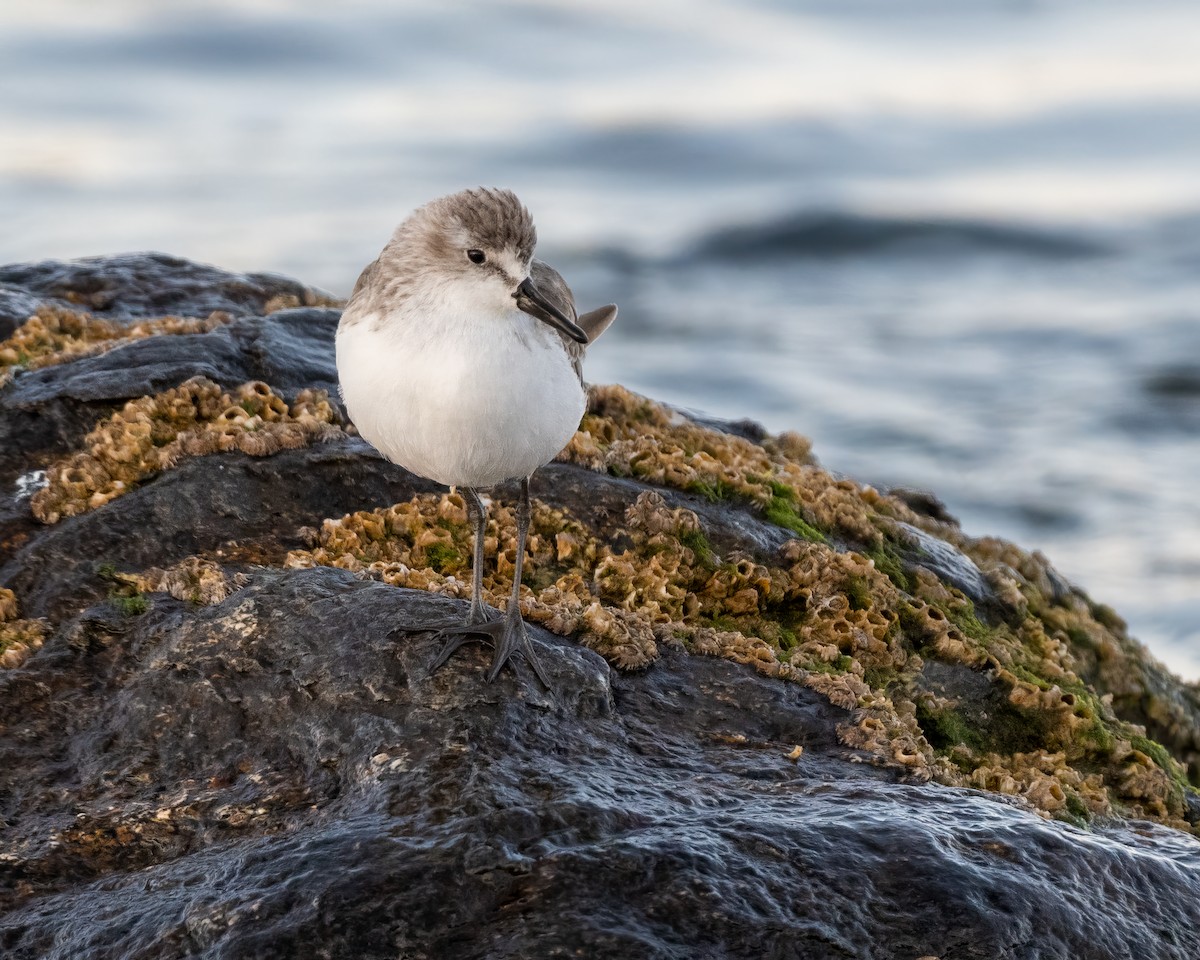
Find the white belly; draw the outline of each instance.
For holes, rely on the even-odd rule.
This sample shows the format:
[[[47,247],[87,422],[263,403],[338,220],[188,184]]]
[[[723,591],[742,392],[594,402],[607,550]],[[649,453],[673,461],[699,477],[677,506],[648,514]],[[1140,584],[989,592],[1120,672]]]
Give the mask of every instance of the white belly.
[[[394,316],[381,323],[370,314],[338,329],[337,364],[344,402],[360,434],[392,461],[417,474],[447,485],[487,487],[506,480],[528,476],[560,453],[577,428],[585,408],[585,394],[558,335],[542,322],[516,310],[502,317],[488,317],[485,322],[432,323]]]

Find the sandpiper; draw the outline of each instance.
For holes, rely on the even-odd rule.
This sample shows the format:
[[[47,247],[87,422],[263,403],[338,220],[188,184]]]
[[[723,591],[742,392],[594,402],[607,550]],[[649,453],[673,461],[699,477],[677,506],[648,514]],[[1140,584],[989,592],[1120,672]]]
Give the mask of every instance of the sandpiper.
[[[550,686],[519,612],[519,591],[530,514],[529,481],[532,473],[555,457],[570,440],[585,410],[586,393],[582,378],[583,354],[617,316],[614,304],[577,316],[571,291],[557,270],[533,258],[536,234],[530,213],[509,190],[478,188],[437,199],[419,208],[400,224],[378,258],[362,272],[342,316],[336,338],[337,365],[343,400],[360,434],[389,459],[412,472],[462,491],[474,530],[472,598],[467,622],[441,631],[448,640],[429,670],[435,670],[472,637],[491,638],[496,652],[487,678],[491,681],[519,648],[543,684]],[[511,598],[502,617],[482,602],[482,571],[487,512],[478,491],[509,480],[520,480],[516,560]]]

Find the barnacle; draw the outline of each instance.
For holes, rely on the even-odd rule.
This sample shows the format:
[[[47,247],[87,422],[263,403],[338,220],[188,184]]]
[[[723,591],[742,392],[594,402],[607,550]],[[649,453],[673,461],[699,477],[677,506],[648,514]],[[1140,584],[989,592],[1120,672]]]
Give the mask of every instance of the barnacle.
[[[1053,814],[1072,809],[1089,814],[1108,814],[1112,812],[1112,805],[1101,774],[1085,774],[1070,766],[1064,752],[1031,751],[1003,755],[990,752],[978,758],[978,765],[966,776],[964,785],[1025,798],[1033,807],[1046,813]]]
[[[246,583],[244,575],[238,574],[230,578],[218,563],[208,558],[191,556],[166,569],[150,568],[133,578],[133,584],[140,592],[164,592],[177,599],[199,605],[208,605],[221,602]]]
[[[227,312],[215,311],[206,318],[166,316],[127,322],[120,322],[96,317],[92,314],[43,303],[33,316],[15,330],[9,338],[0,343],[0,387],[11,377],[13,368],[35,369],[106,351],[127,341],[153,336],[205,333],[231,322],[235,318]]]
[[[828,531],[864,543],[877,543],[887,519],[875,509],[880,496],[874,489],[836,478],[812,462],[809,441],[791,432],[756,442],[699,424],[684,416],[616,385],[591,388],[588,410],[577,433],[558,459],[593,469],[697,493],[714,500],[736,498],[758,507],[768,518],[803,535],[819,540]]]
[[[277,294],[266,301],[263,308],[263,313],[268,314],[287,309],[302,307],[323,307],[340,308],[346,305],[344,301],[318,290],[306,287],[301,294],[289,293]]]
[[[46,633],[46,624],[41,620],[19,619],[19,607],[15,594],[9,589],[0,587],[0,669],[9,669],[21,666],[31,654],[42,646]]]
[[[141,481],[176,464],[180,459],[235,449],[252,456],[262,456],[324,440],[339,434],[339,418],[323,391],[302,390],[290,406],[264,382],[247,382],[229,394],[213,381],[197,377],[161,394],[131,400],[122,409],[99,423],[85,438],[81,449],[47,468],[47,486],[33,495],[31,506],[35,516],[47,524],[94,509],[135,488]]]

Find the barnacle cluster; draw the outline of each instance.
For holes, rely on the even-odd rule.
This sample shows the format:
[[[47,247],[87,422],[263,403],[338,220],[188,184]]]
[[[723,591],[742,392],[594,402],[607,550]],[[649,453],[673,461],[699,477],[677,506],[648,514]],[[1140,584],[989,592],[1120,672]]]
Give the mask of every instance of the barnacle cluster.
[[[1064,583],[1040,554],[1028,554],[995,539],[973,540],[956,530],[952,536],[986,574],[1002,603],[1010,596],[1007,618],[985,625],[968,605],[935,601],[958,630],[952,642],[937,644],[936,659],[982,672],[990,681],[990,699],[987,712],[961,696],[956,702],[921,705],[930,731],[941,731],[937,779],[1019,794],[1046,812],[1075,816],[1126,811],[1180,825],[1200,777],[1200,691],[1179,683],[1125,632],[1125,625],[1114,614]]]
[[[815,540],[833,531],[863,543],[878,543],[882,536],[875,507],[882,497],[872,488],[836,478],[812,461],[810,441],[792,432],[764,437],[761,443],[706,427],[683,415],[616,385],[592,387],[589,408],[578,431],[558,459],[597,470],[704,495],[711,500],[741,500],[758,507],[768,519],[802,536]]]
[[[318,290],[306,287],[301,294],[285,293],[277,294],[267,300],[263,307],[263,314],[270,314],[282,310],[303,307],[321,307],[340,308],[346,305],[344,301]]]
[[[20,667],[32,653],[41,647],[46,633],[46,626],[41,620],[19,619],[19,609],[15,594],[10,590],[0,586],[0,669]]]
[[[33,315],[0,344],[0,386],[7,382],[15,368],[34,369],[105,351],[130,340],[160,335],[205,333],[231,322],[233,315],[217,310],[205,318],[165,316],[127,322],[120,322],[96,317],[89,313],[50,304],[42,304]]]
[[[166,569],[150,568],[131,578],[132,585],[140,592],[150,593],[157,592],[167,593],[176,599],[199,605],[211,605],[225,600],[230,594],[244,586],[246,579],[244,574],[227,575],[223,567],[212,559],[199,556],[191,556]]]
[[[1196,763],[1200,708],[1153,684],[1161,671],[1112,614],[1067,586],[1043,558],[998,540],[968,538],[952,521],[917,513],[899,499],[833,476],[811,462],[807,442],[790,435],[755,442],[708,428],[618,387],[595,388],[589,413],[562,458],[595,469],[722,499],[796,534],[767,556],[754,546],[715,548],[698,514],[643,486],[618,525],[535,500],[521,601],[523,615],[561,635],[573,635],[624,670],[647,667],[667,644],[748,664],[765,674],[804,684],[850,712],[838,731],[843,742],[916,778],[1013,794],[1046,814],[1078,818],[1120,810],[1184,826],[1188,792],[1200,776]],[[470,590],[470,529],[460,496],[420,495],[405,503],[325,521],[308,549],[288,554],[288,566],[334,565],[400,585],[466,598]],[[923,529],[972,559],[994,598],[986,611],[907,553],[901,522]],[[487,534],[486,600],[502,607],[511,583],[517,531],[511,506],[494,504]],[[1142,713],[1121,712],[1122,697],[1137,702]]]
[[[177,463],[181,458],[234,450],[258,457],[317,442],[339,433],[337,413],[322,390],[302,390],[290,405],[263,382],[246,383],[229,393],[212,381],[197,377],[161,394],[131,400],[119,411],[99,423],[85,438],[81,449],[47,468],[47,486],[33,496],[31,504],[34,515],[47,524],[96,508],[136,487],[142,480]]]
[[[666,539],[631,523],[634,546],[617,556],[570,514],[534,500],[522,586],[522,614],[564,635],[576,634],[628,670],[646,665],[658,655],[652,618],[630,614],[638,590],[622,578],[636,566],[627,557],[652,551]],[[421,589],[461,598],[470,597],[471,532],[462,496],[455,494],[417,496],[408,502],[324,521],[311,550],[290,552],[286,565],[294,568],[328,565],[365,573],[394,585]],[[484,581],[485,600],[501,607],[511,587],[516,552],[516,522],[513,506],[497,502],[490,511],[485,550],[491,559]],[[655,556],[653,571],[635,575],[644,588],[655,575],[665,585],[664,565],[669,566],[672,575],[690,578],[688,563],[695,562],[695,554],[683,547],[672,556]],[[685,591],[679,589],[655,597],[662,621],[670,619],[664,611],[685,603]],[[592,595],[591,574],[599,568],[600,598]]]

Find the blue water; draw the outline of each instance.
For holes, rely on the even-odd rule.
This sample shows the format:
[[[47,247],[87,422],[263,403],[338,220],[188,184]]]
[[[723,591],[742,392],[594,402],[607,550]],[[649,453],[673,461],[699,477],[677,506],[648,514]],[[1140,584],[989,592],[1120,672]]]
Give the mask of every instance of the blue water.
[[[478,182],[516,188],[538,220],[542,255],[564,269],[584,304],[617,300],[621,320],[590,355],[588,374],[700,410],[808,433],[826,465],[878,484],[934,489],[971,532],[1001,535],[1048,554],[1064,574],[1119,610],[1161,659],[1189,678],[1200,676],[1200,232],[1200,7],[1186,2],[936,2],[631,2],[189,2],[43,0],[0,7],[0,262],[156,248],[238,269],[281,271],[343,294],[412,205]]]

